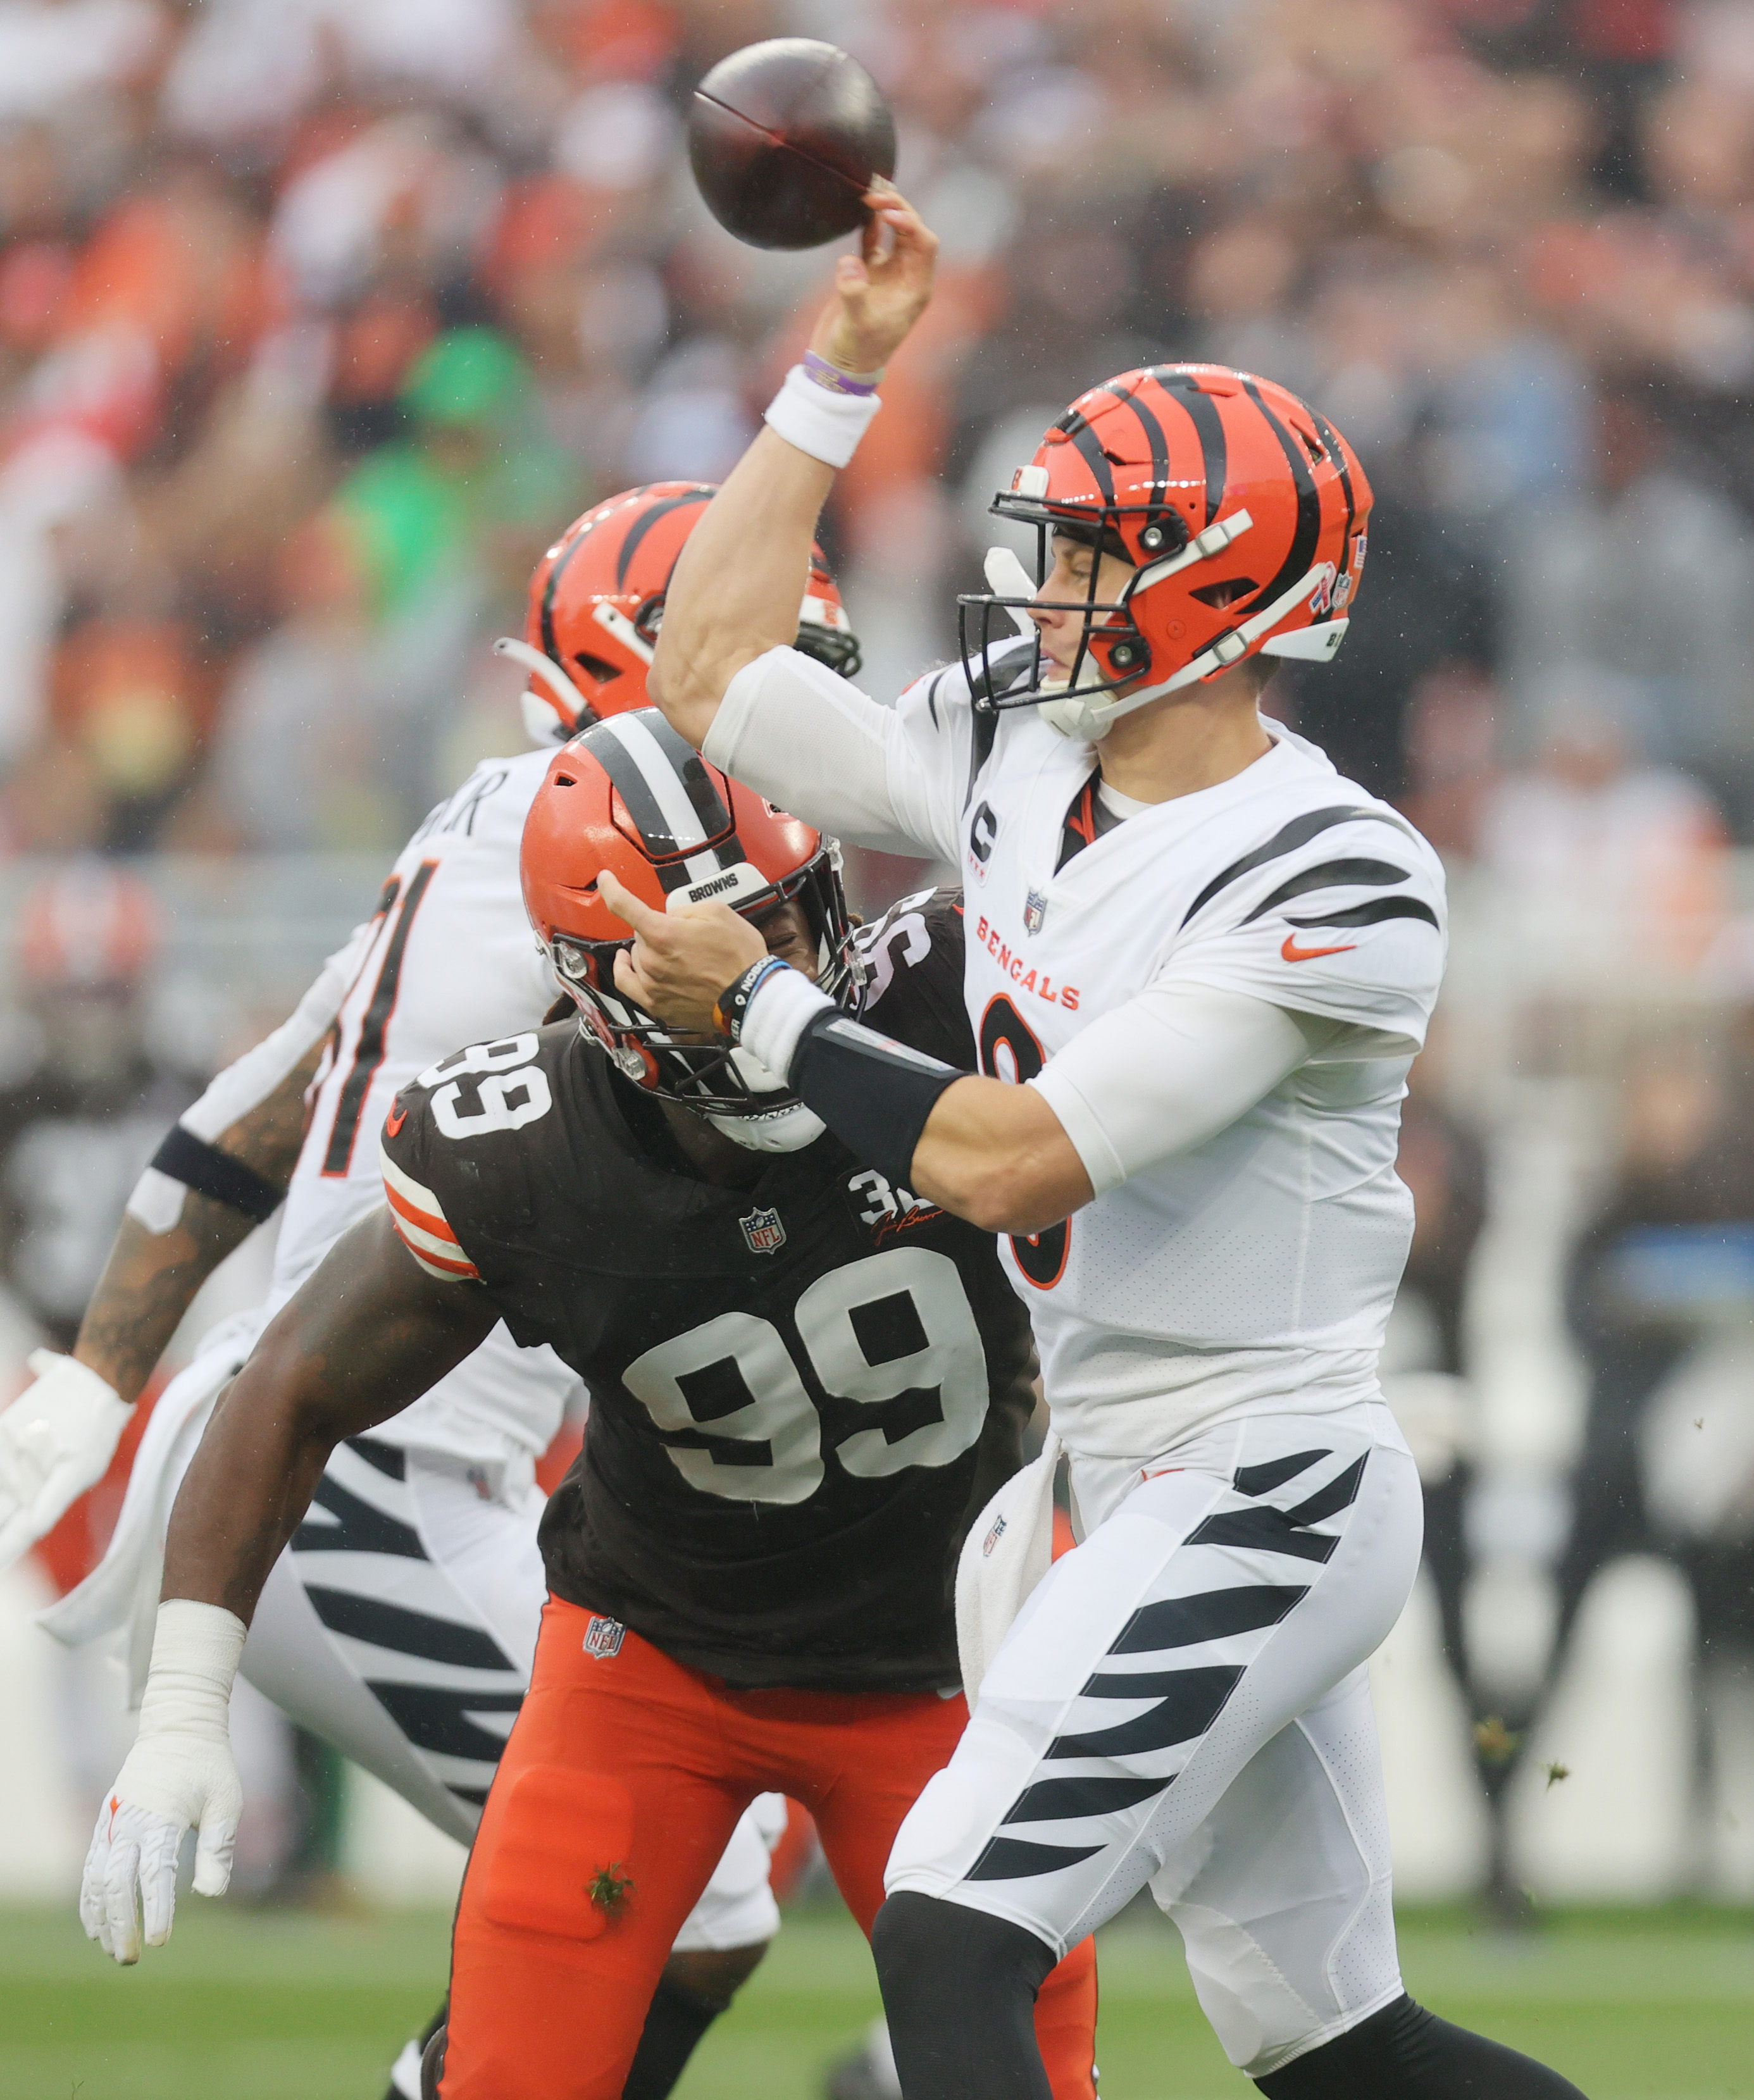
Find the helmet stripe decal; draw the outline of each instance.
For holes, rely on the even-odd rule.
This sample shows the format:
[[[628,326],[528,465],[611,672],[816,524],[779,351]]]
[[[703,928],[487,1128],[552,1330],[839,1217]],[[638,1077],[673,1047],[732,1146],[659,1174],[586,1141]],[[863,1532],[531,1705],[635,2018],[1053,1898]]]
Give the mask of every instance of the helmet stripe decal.
[[[730,826],[730,818],[702,769],[702,781],[710,798],[703,810],[683,777],[674,752],[666,748],[643,717],[645,711],[609,717],[586,733],[583,745],[608,774],[638,828],[647,852],[656,858],[698,851]],[[683,744],[697,768],[700,762],[692,750]]]
[[[717,839],[730,828],[732,818],[699,753],[656,709],[640,710],[638,721],[665,753],[686,792],[706,838]]]
[[[1338,570],[1344,574],[1350,565],[1356,505],[1350,471],[1342,445],[1335,430],[1319,412],[1312,408],[1310,412],[1319,432],[1336,466],[1346,510],[1346,521]]]
[[[639,766],[608,725],[624,718],[613,716],[592,726],[577,742],[603,768],[624,803],[649,854],[673,854],[677,849],[665,814]]]
[[[624,590],[633,558],[647,533],[661,519],[686,506],[709,502],[715,492],[711,487],[699,486],[652,504],[631,523],[617,556],[616,588]]]
[[[1115,491],[1110,465],[1089,421],[1076,410],[1069,410],[1054,427],[1062,430],[1070,438],[1089,467],[1098,486],[1102,502],[1106,507],[1115,505]]]
[[[563,662],[555,633],[554,606],[561,578],[574,556],[603,521],[600,517],[587,521],[554,563],[544,587],[541,612],[541,628],[544,651],[556,664]]]
[[[1153,523],[1167,514],[1186,539],[1186,527],[1179,513],[1174,510],[1168,494],[1170,471],[1169,448],[1163,426],[1154,410],[1139,399],[1136,392],[1116,393],[1116,397],[1130,410],[1141,426],[1150,448],[1153,468],[1153,485],[1159,496],[1147,512],[1147,523]]]
[[[1169,458],[1166,439],[1160,421],[1138,399],[1135,393],[1121,391],[1111,385],[1103,389],[1133,412],[1147,439],[1153,464],[1155,485],[1162,488],[1168,483]]]
[[[1210,525],[1217,517],[1226,489],[1227,474],[1227,450],[1223,421],[1217,404],[1179,368],[1155,368],[1151,373],[1168,390],[1173,391],[1193,423],[1203,452],[1205,474],[1205,523]]]
[[[1320,537],[1320,498],[1309,462],[1301,446],[1265,403],[1255,382],[1244,375],[1243,386],[1274,432],[1285,455],[1297,493],[1297,522],[1290,548],[1277,575],[1248,602],[1255,608],[1271,604],[1309,572]]]

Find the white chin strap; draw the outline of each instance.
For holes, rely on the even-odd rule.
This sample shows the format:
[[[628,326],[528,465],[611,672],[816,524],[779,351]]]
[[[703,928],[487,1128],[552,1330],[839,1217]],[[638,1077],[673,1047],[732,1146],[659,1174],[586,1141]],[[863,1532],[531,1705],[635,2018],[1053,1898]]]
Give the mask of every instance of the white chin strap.
[[[801,1102],[793,1100],[766,1113],[751,1116],[705,1115],[712,1127],[744,1149],[760,1153],[787,1153],[802,1149],[825,1132],[824,1122]],[[740,1046],[731,1052],[731,1063],[752,1093],[784,1093],[787,1083],[751,1052]]]
[[[714,1128],[744,1149],[762,1154],[791,1153],[804,1149],[824,1134],[827,1126],[802,1102],[796,1102],[761,1116],[739,1118],[708,1114],[705,1119]]]

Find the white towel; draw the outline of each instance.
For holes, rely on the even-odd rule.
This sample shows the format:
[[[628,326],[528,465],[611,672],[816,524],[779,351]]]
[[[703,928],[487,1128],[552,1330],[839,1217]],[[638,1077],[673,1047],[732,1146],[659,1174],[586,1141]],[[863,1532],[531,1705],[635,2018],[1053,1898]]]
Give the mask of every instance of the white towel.
[[[970,1709],[977,1701],[982,1681],[1027,1597],[1048,1572],[1052,1560],[1054,1478],[1062,1449],[1058,1438],[1050,1430],[1040,1456],[1005,1482],[974,1522],[960,1554],[955,1585],[955,1605],[959,1659]]]

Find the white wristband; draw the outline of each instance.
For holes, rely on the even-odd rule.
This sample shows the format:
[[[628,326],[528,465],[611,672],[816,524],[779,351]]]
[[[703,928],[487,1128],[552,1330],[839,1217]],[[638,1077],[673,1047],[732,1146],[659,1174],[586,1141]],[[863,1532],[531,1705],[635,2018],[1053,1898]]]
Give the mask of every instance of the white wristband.
[[[143,1737],[164,1729],[186,1732],[223,1740],[228,1737],[229,1703],[247,1632],[243,1621],[226,1608],[187,1599],[162,1601],[157,1610],[150,1669],[140,1707],[139,1732]]]
[[[785,1079],[803,1030],[814,1014],[835,1004],[798,970],[789,967],[771,972],[758,985],[744,1013],[738,1041],[778,1079]]]
[[[877,395],[855,395],[836,394],[808,377],[801,364],[791,367],[778,394],[766,411],[765,421],[784,440],[823,463],[837,469],[846,467],[882,404]]]

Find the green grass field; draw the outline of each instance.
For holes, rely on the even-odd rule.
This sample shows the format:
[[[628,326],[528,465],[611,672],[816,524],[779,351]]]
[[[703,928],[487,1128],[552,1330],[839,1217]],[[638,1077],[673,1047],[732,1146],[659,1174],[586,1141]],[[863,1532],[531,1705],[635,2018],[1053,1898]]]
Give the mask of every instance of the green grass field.
[[[427,1914],[355,1920],[250,1911],[185,1900],[174,1942],[129,1974],[113,1971],[64,1911],[0,1911],[0,2100],[379,2100],[387,2064],[404,2037],[425,2021],[443,1983],[446,1921]],[[1754,1920],[1745,1914],[1695,1912],[1553,1916],[1534,1935],[1509,1939],[1472,1929],[1463,1917],[1413,1915],[1403,1921],[1403,1952],[1410,1988],[1434,2009],[1544,2057],[1599,2100],[1754,2100]],[[796,1910],[763,1969],[702,2047],[678,2100],[816,2100],[822,2067],[861,2032],[877,2002],[863,1941],[843,1914]],[[1256,2090],[1229,2069],[1203,2024],[1169,1927],[1135,1914],[1108,1930],[1100,1943],[1103,2003],[1099,2051],[1104,2100],[1244,2100]]]

